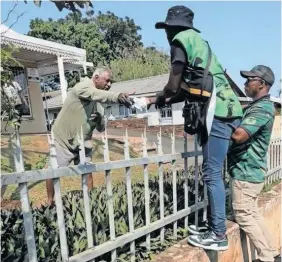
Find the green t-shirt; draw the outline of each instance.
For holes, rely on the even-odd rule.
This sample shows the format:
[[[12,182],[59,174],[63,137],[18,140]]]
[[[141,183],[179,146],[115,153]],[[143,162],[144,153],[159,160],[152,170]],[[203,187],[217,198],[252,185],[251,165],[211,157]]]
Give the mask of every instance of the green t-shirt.
[[[275,109],[273,103],[270,101],[269,96],[265,96],[255,101],[247,107],[244,110],[243,118],[240,127],[244,129],[249,135],[251,139],[240,145],[233,142],[229,149],[228,158],[228,168],[230,176],[238,180],[246,181],[256,183],[264,182],[265,175],[267,172],[267,154],[270,141],[275,114]]]
[[[222,118],[237,118],[242,116],[242,108],[237,96],[236,96],[224,74],[224,71],[222,66],[218,60],[215,54],[212,52],[211,62],[209,71],[213,76],[214,81],[216,88],[216,103],[215,116]],[[177,42],[181,44],[184,49],[185,50],[188,62],[191,67],[197,67],[205,69],[207,64],[208,56],[208,47],[206,41],[202,39],[201,35],[192,29],[188,29],[177,34],[173,39],[173,43]]]

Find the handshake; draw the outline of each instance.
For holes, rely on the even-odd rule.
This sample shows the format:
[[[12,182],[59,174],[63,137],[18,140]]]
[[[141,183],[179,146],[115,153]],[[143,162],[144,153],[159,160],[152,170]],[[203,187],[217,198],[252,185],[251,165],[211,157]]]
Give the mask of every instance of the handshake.
[[[122,104],[128,108],[130,108],[133,104],[133,99],[130,97],[128,96],[131,94],[125,93],[120,93],[118,97],[118,101],[121,105]]]
[[[156,97],[152,97],[146,98],[148,97],[138,98],[133,98],[129,96],[135,93],[135,92],[130,94],[126,93],[120,93],[118,97],[118,99],[119,103],[124,105],[128,108],[134,106],[138,109],[143,110],[143,109],[145,106],[147,110],[148,109],[150,108],[152,104],[155,104],[156,109],[164,107],[168,102],[169,104],[170,98],[165,98],[162,92],[158,93]]]

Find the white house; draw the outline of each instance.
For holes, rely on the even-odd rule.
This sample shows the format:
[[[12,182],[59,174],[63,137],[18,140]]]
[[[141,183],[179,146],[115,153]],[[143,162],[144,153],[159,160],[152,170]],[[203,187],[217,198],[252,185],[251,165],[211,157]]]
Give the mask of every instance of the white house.
[[[41,39],[17,33],[4,25],[1,25],[1,48],[4,49],[11,45],[17,48],[17,52],[12,55],[20,62],[23,67],[13,67],[12,69],[15,79],[20,85],[29,104],[29,113],[22,118],[24,118],[20,129],[20,133],[43,133],[47,132],[47,128],[42,96],[40,82],[40,78],[56,73],[59,73],[61,91],[59,91],[61,101],[65,100],[67,87],[64,72],[67,71],[84,69],[85,72],[87,66],[93,66],[92,63],[88,63],[86,60],[86,50]],[[2,127],[5,123],[1,123]]]
[[[153,105],[147,112],[140,112],[135,110],[129,109],[122,105],[117,104],[105,105],[104,104],[106,115],[109,118],[111,116],[116,119],[130,118],[131,117],[142,118],[146,117],[148,120],[148,126],[167,125],[180,125],[184,123],[184,118],[183,120],[182,113],[183,103],[177,103],[160,110],[156,110]],[[117,92],[131,93],[134,90],[136,90],[134,96],[139,97],[150,97],[154,96],[164,88],[167,83],[169,75],[167,74],[150,77],[121,82],[113,83],[110,91]],[[46,100],[45,110],[49,109],[48,110],[49,119],[55,119],[59,112],[62,106],[62,100],[59,93],[59,95],[50,99]],[[232,80],[226,72],[228,80],[239,97],[246,97],[244,93],[240,89]]]

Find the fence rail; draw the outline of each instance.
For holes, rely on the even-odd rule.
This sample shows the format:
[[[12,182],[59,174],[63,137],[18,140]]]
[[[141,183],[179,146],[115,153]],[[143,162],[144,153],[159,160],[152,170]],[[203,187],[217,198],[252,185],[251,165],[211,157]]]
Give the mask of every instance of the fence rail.
[[[143,139],[143,156],[139,158],[130,159],[129,148],[130,148],[127,131],[124,137],[124,153],[125,159],[117,161],[110,161],[108,139],[106,131],[102,139],[104,146],[104,163],[85,163],[85,155],[83,139],[79,135],[80,147],[80,164],[76,166],[64,167],[58,168],[53,135],[48,136],[50,147],[50,160],[51,168],[40,170],[24,171],[23,159],[23,155],[20,143],[20,138],[18,132],[13,139],[14,157],[16,172],[9,174],[2,174],[1,179],[2,185],[19,184],[27,247],[28,249],[29,261],[34,262],[38,261],[36,251],[36,246],[33,225],[33,221],[28,193],[27,183],[37,181],[49,179],[53,179],[55,190],[55,199],[60,242],[61,256],[63,262],[69,261],[73,262],[92,261],[96,258],[111,251],[111,261],[117,261],[117,249],[123,245],[130,243],[131,261],[135,261],[135,240],[144,236],[146,237],[146,247],[148,251],[151,249],[151,239],[150,234],[156,230],[160,230],[160,238],[163,242],[165,238],[165,226],[173,223],[173,236],[177,237],[178,221],[184,218],[184,227],[188,228],[188,216],[195,212],[195,223],[198,224],[199,218],[199,211],[203,210],[204,220],[207,212],[207,190],[204,185],[204,197],[199,200],[199,161],[198,157],[202,154],[198,149],[196,141],[193,151],[188,151],[188,146],[187,137],[184,137],[183,145],[184,143],[183,153],[176,153],[175,148],[175,133],[171,134],[171,154],[163,154],[162,145],[162,138],[161,129],[158,135],[158,150],[157,155],[152,155],[148,156],[146,145],[147,145],[146,129],[142,135]],[[85,215],[88,250],[70,257],[68,249],[68,240],[66,234],[65,222],[60,184],[60,178],[76,175],[82,175],[82,186]],[[109,216],[110,240],[94,247],[93,224],[90,209],[90,202],[87,185],[86,174],[100,172],[105,172],[106,189],[107,193],[107,201]],[[112,178],[111,171],[120,168],[124,168],[125,172],[125,180],[128,206],[129,232],[116,238],[113,202]],[[132,197],[132,175],[131,168],[134,166],[143,166],[145,206],[145,224],[143,227],[136,229],[134,223],[134,217]],[[150,198],[148,165],[153,163],[157,164],[158,168],[160,207],[160,219],[151,223],[150,212]],[[267,157],[269,170],[266,176],[265,183],[271,183],[281,178],[281,139],[276,139],[271,141]],[[172,214],[165,216],[164,211],[164,176],[163,164],[171,163],[172,177],[173,207]],[[184,209],[177,211],[177,200],[178,194],[176,185],[177,179],[176,164],[184,162]],[[188,183],[188,158],[195,158],[195,185],[189,185]],[[189,207],[188,193],[192,186],[195,190],[195,203]]]

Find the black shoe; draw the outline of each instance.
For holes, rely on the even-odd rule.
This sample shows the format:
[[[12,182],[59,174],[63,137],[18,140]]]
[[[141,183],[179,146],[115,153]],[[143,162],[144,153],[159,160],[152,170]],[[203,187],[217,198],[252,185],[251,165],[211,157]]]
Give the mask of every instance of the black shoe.
[[[274,262],[281,262],[282,260],[281,259],[281,255],[278,255],[274,257]]]

